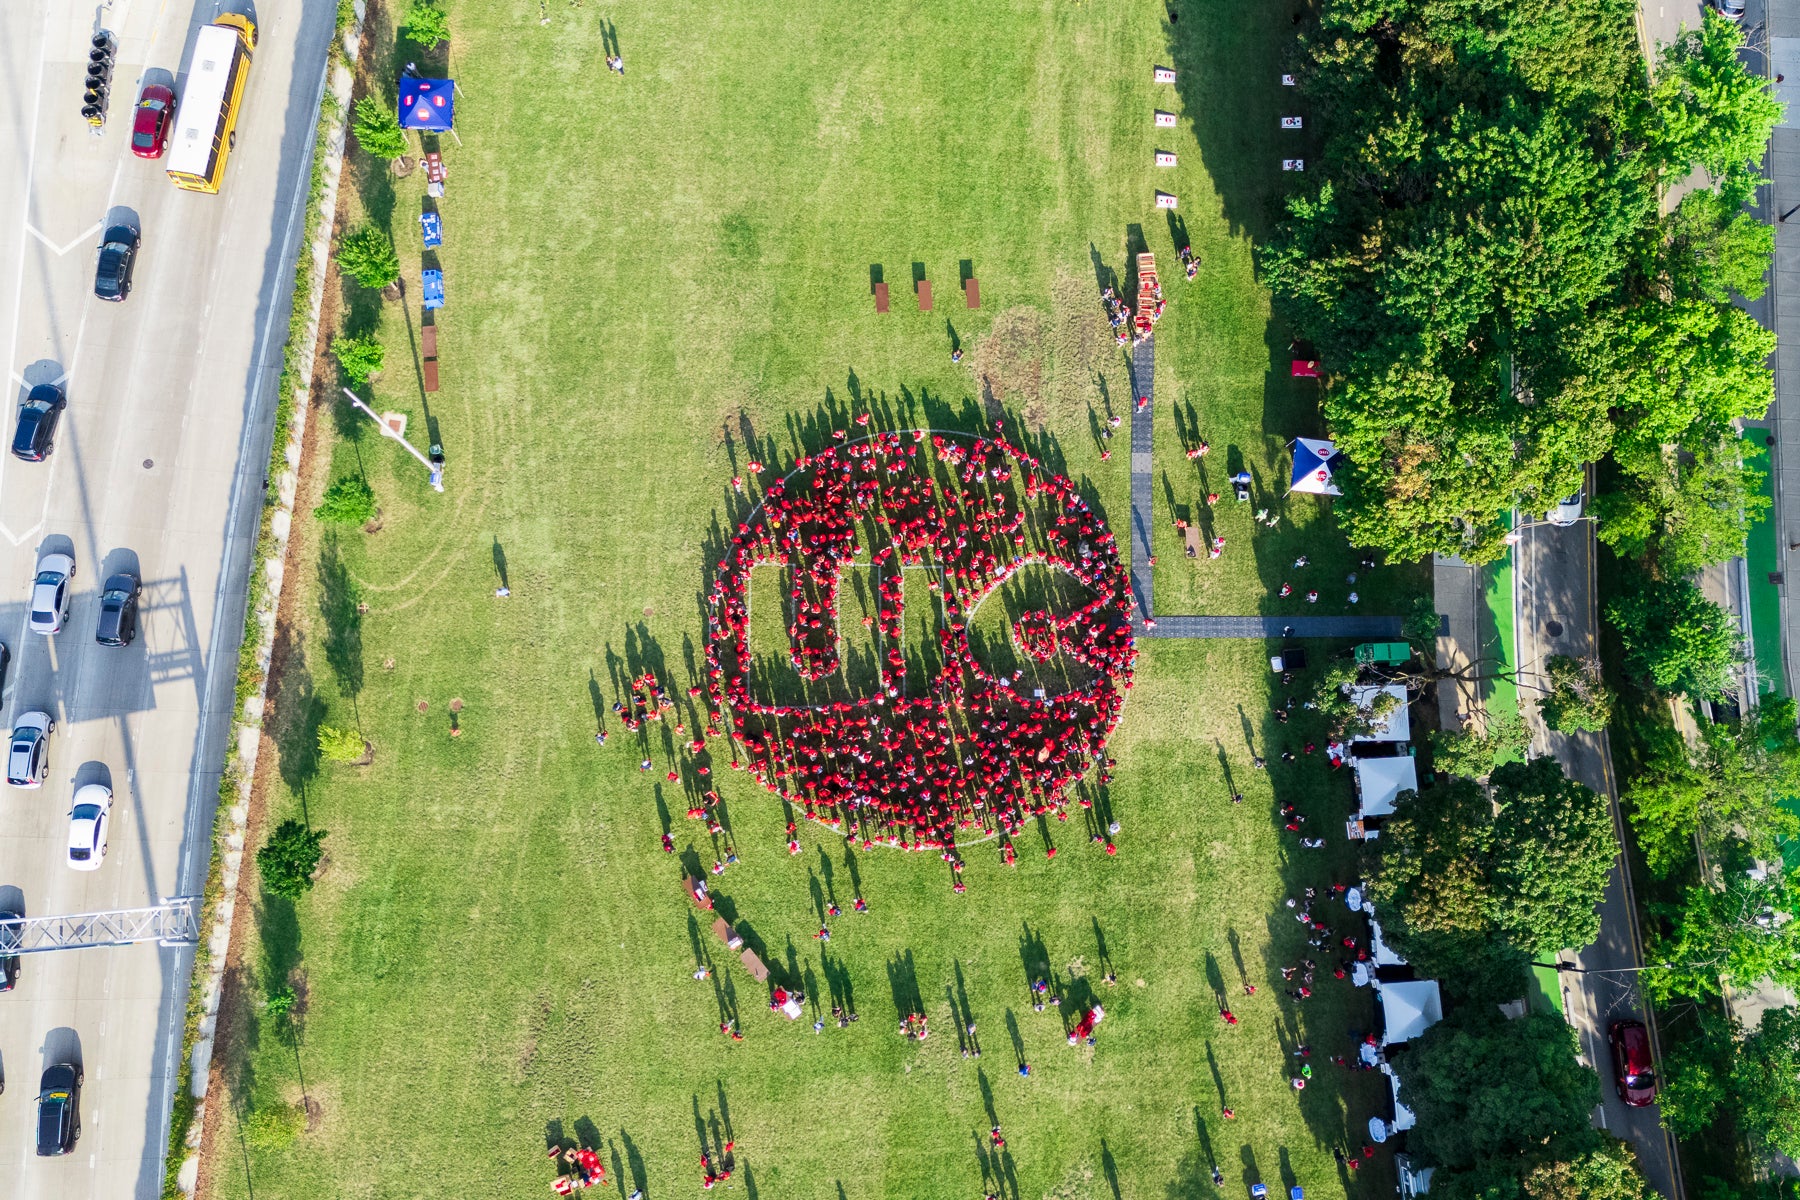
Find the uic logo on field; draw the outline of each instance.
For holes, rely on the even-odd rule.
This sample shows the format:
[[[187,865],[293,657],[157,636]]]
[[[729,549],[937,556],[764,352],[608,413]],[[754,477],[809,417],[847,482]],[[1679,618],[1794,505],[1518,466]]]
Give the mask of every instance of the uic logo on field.
[[[1011,832],[1031,816],[1060,811],[1098,761],[1094,783],[1104,782],[1104,747],[1129,687],[1135,652],[1129,625],[1128,576],[1106,524],[1066,479],[1004,440],[916,430],[871,435],[802,459],[785,478],[772,482],[732,539],[708,598],[707,691],[753,774],[768,787],[846,834],[917,847],[952,846],[960,833]],[[772,586],[785,567],[785,591]]]

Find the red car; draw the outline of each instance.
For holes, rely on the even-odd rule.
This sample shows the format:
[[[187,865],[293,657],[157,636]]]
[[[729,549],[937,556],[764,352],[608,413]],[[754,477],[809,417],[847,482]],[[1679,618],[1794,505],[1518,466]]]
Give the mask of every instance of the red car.
[[[131,140],[132,152],[140,158],[159,159],[164,153],[166,135],[174,112],[175,96],[170,88],[159,85],[145,86],[135,109]]]
[[[1622,1102],[1631,1107],[1646,1107],[1654,1102],[1656,1095],[1656,1081],[1653,1069],[1649,1035],[1644,1023],[1633,1020],[1612,1023],[1608,1033],[1615,1071],[1615,1081],[1617,1093]]]

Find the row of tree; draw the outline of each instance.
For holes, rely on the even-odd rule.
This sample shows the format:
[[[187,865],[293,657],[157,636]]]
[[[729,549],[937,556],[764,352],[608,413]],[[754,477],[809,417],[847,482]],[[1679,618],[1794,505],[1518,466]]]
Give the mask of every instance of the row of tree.
[[[1633,0],[1503,0],[1485,5],[1435,4],[1419,0],[1329,0],[1304,42],[1301,82],[1325,135],[1319,185],[1294,201],[1262,258],[1269,281],[1331,372],[1323,412],[1349,463],[1341,509],[1352,538],[1410,559],[1441,551],[1481,562],[1503,553],[1506,511],[1542,512],[1581,487],[1585,468],[1610,456],[1625,481],[1599,505],[1602,535],[1624,549],[1655,554],[1672,577],[1741,548],[1758,481],[1743,468],[1731,422],[1763,413],[1771,398],[1771,335],[1730,302],[1731,293],[1760,294],[1773,235],[1742,211],[1779,108],[1764,82],[1738,63],[1739,30],[1709,11],[1704,26],[1663,50],[1651,85],[1636,47]],[[1710,181],[1664,215],[1658,188],[1699,171]]]

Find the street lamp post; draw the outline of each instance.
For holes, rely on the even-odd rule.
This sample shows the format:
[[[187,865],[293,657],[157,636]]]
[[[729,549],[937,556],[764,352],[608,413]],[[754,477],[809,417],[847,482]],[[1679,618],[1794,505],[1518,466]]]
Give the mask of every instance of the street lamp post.
[[[431,458],[423,454],[346,387],[342,391],[353,405],[374,420],[382,435],[398,442],[428,469],[430,484],[434,490],[440,493],[444,492],[443,479],[443,458],[436,450]]]
[[[1571,962],[1565,962],[1560,960],[1552,963],[1532,962],[1528,965],[1556,970],[1560,973],[1609,974],[1635,973],[1644,971],[1662,969],[1673,969],[1675,964],[1666,962],[1626,968],[1593,969],[1580,967]]]

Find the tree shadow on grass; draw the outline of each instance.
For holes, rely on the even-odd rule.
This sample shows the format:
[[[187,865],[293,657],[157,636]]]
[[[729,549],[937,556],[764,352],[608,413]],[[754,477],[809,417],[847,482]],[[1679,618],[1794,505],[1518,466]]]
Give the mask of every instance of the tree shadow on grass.
[[[361,592],[343,559],[340,541],[335,534],[328,534],[323,541],[317,570],[319,612],[324,622],[322,646],[327,663],[345,697],[354,704],[364,682],[363,646],[361,636]]]

